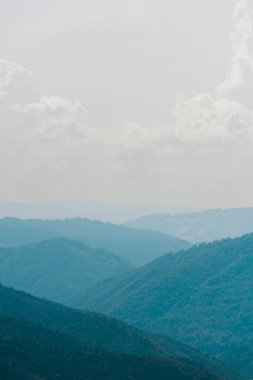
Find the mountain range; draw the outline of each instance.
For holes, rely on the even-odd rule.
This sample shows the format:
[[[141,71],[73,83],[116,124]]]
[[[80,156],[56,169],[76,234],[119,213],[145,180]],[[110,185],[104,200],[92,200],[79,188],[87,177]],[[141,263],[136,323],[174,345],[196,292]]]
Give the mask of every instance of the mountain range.
[[[6,201],[0,200],[0,218],[9,217],[14,217],[28,219],[62,219],[79,217],[84,218],[100,220],[105,222],[120,223],[126,222],[127,220],[155,213],[168,213],[172,214],[183,213],[194,211],[194,209],[188,207],[172,205],[165,206],[139,205],[127,205],[115,204],[93,201],[86,201],[70,200],[42,203],[20,202]]]
[[[154,214],[131,220],[125,225],[135,228],[147,229],[173,235],[194,243],[223,239],[229,237],[238,237],[245,234],[253,232],[253,208],[238,208],[236,209],[218,209],[195,212],[191,213],[174,215],[164,214]]]
[[[74,301],[75,306],[105,313],[133,324],[139,328],[173,337],[225,362],[246,375],[253,377],[253,283],[252,279],[253,267],[253,233],[240,238],[223,240],[212,243],[204,243],[173,255],[166,255],[144,266],[117,278],[103,281]]]
[[[0,285],[0,374],[6,374],[7,379],[99,379],[176,379],[185,380],[200,379],[239,379],[232,371],[253,379],[253,281],[253,233],[236,238],[229,238],[218,241],[193,245],[185,240],[162,232],[117,225],[81,218],[61,220],[27,220],[12,218],[0,219],[0,281],[3,285],[28,292],[34,296]],[[216,210],[204,217],[204,213],[198,213],[198,224],[193,217],[191,241],[218,234],[219,218],[224,221],[224,228],[220,233],[235,231],[237,210]],[[245,218],[241,226],[250,228],[251,212],[243,210]],[[61,303],[61,305],[44,299]]]
[[[98,221],[78,218],[74,219],[56,220],[28,220],[12,218],[4,218],[0,220],[0,246],[14,246],[32,243],[55,238],[62,238],[79,241],[93,248],[102,248],[114,252],[133,265],[142,265],[166,253],[188,248],[192,245],[184,240],[158,232],[141,230],[131,228],[110,223],[105,223]]]

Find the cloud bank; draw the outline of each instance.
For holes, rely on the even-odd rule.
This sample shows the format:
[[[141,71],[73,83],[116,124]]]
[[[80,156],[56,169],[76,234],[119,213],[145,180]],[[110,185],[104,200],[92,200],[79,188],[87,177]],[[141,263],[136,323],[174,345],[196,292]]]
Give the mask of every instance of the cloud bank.
[[[214,142],[224,144],[224,150],[227,143],[248,142],[248,139],[253,139],[253,109],[252,105],[253,87],[253,18],[251,10],[247,0],[239,0],[235,7],[234,18],[234,28],[230,35],[232,49],[231,68],[228,76],[223,83],[219,84],[212,94],[200,94],[190,99],[179,97],[176,104],[176,125],[175,130],[183,140],[200,144],[210,143]]]
[[[93,190],[96,186],[101,188],[101,183],[108,183],[116,177],[122,184],[130,179],[138,182],[140,177],[144,176],[144,185],[151,180],[158,181],[169,175],[176,179],[177,172],[174,166],[179,164],[179,169],[187,173],[188,159],[212,159],[214,167],[219,167],[219,162],[227,158],[231,160],[244,157],[247,159],[252,156],[253,128],[253,20],[252,11],[247,0],[239,0],[236,4],[234,15],[234,27],[230,34],[231,48],[231,64],[227,77],[215,86],[212,92],[202,92],[190,98],[181,93],[176,97],[174,109],[171,110],[171,118],[166,125],[145,126],[135,121],[130,121],[116,128],[108,125],[101,125],[95,128],[90,125],[87,119],[88,111],[85,106],[75,99],[69,99],[59,95],[47,95],[39,93],[38,89],[34,89],[35,75],[28,69],[4,59],[0,60],[0,175],[2,179],[2,194],[8,195],[17,186],[21,186],[23,192],[21,196],[25,199],[25,189],[37,180],[36,188],[45,189],[46,198],[55,197],[60,188],[66,189],[65,195],[71,187],[71,182],[87,195],[93,198]],[[196,166],[202,172],[202,160]],[[184,169],[180,169],[184,163]]]

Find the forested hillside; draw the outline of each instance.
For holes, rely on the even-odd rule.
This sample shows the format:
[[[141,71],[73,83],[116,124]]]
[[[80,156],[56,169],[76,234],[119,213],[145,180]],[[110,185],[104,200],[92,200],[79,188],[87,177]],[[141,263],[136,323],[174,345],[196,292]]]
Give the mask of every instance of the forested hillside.
[[[100,249],[92,249],[80,242],[58,238],[39,243],[9,248],[0,248],[0,281],[5,285],[29,292],[35,295],[66,304],[71,303],[71,300],[87,288],[93,285],[100,280],[122,274],[132,269],[131,265],[119,256],[111,252]]]
[[[253,284],[252,280],[253,266],[253,233],[236,239],[229,239],[212,243],[195,246],[189,250],[175,255],[166,255],[145,266],[119,278],[105,281],[84,295],[75,305],[104,312],[132,323],[138,327],[168,335],[191,345],[230,364],[236,368],[253,377],[253,370],[252,351],[248,348],[253,345]]]
[[[36,379],[40,378],[50,380],[62,379],[67,380],[124,380],[128,379],[137,380],[147,379],[170,380],[192,380],[194,379],[205,380],[209,379],[216,380],[222,379],[208,371],[186,362],[156,357],[142,357],[122,355],[118,355],[100,351],[96,352],[89,351],[87,347],[80,346],[68,337],[12,317],[0,314],[1,329],[0,340],[0,375],[2,380],[13,379],[17,380],[24,379]]]
[[[166,379],[199,380],[217,379],[235,380],[240,378],[220,363],[201,354],[196,351],[173,340],[140,331],[120,321],[95,313],[78,311],[52,302],[46,301],[12,289],[0,286],[0,348],[1,354],[0,365],[8,371],[13,369],[22,375],[37,375],[50,379],[78,379],[125,379]]]

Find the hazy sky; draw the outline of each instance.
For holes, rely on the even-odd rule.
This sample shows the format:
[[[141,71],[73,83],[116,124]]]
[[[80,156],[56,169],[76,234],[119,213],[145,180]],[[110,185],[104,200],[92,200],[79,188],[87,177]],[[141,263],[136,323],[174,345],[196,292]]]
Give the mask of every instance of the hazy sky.
[[[181,204],[193,207],[226,207],[253,206],[253,0],[42,0],[0,0],[0,199],[22,201],[42,201],[72,199],[96,200],[128,204]]]

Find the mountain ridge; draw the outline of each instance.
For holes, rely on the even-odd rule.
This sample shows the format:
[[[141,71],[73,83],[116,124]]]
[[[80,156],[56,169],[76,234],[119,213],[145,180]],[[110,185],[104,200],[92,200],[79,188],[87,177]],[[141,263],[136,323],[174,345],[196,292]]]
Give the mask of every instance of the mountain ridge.
[[[223,239],[229,237],[234,238],[249,233],[253,232],[253,208],[232,208],[230,209],[213,209],[182,214],[174,215],[160,213],[152,214],[135,219],[130,220],[124,225],[134,228],[150,229],[151,230],[174,235],[193,243],[198,243],[206,241],[213,241]]]
[[[231,365],[236,369],[244,371],[252,377],[253,373],[252,353],[248,347],[253,343],[253,295],[252,273],[253,269],[253,234],[248,234],[240,238],[228,239],[211,243],[204,243],[194,246],[187,251],[183,251],[173,255],[165,255],[146,265],[120,277],[102,282],[85,293],[81,299],[76,300],[76,306],[102,312],[131,323],[139,328],[167,335],[192,346]],[[245,354],[242,352],[245,345]],[[236,356],[238,361],[233,360]]]
[[[60,237],[80,241],[92,248],[100,248],[111,251],[115,253],[128,261],[133,265],[140,266],[165,253],[179,250],[189,248],[191,244],[181,239],[156,232],[139,230],[119,225],[81,218],[58,220],[26,220],[14,218],[5,218],[0,220],[0,246],[10,246],[21,245]]]
[[[17,289],[26,291],[38,296],[66,304],[70,302],[74,296],[90,287],[100,280],[111,277],[115,277],[133,269],[133,267],[122,258],[114,253],[100,249],[92,249],[80,242],[63,238],[56,238],[37,243],[33,243],[16,247],[0,248],[0,282],[7,286],[11,286]]]
[[[96,313],[68,308],[56,303],[40,299],[31,295],[0,285],[0,350],[3,356],[14,348],[17,352],[12,353],[12,357],[19,357],[21,346],[28,336],[28,347],[25,343],[26,354],[25,359],[37,366],[41,366],[41,361],[33,354],[44,350],[45,359],[50,367],[55,365],[48,359],[52,356],[63,365],[58,354],[69,362],[73,356],[80,364],[80,359],[87,363],[87,356],[79,355],[76,350],[88,353],[93,360],[93,364],[101,366],[106,379],[108,375],[103,363],[107,363],[116,373],[123,363],[131,368],[133,374],[141,373],[128,379],[146,379],[142,371],[148,367],[153,375],[150,379],[156,378],[155,373],[157,373],[158,379],[201,379],[239,380],[240,376],[235,375],[221,363],[205,356],[190,348],[172,340],[143,332],[118,320]],[[31,337],[33,342],[38,342],[39,347],[31,343]],[[167,372],[166,377],[163,369],[164,365]],[[158,369],[154,373],[153,365]],[[66,345],[69,349],[65,355]],[[14,342],[8,341],[14,337]],[[84,379],[80,375],[77,379]],[[107,379],[114,379],[113,375]],[[125,374],[122,379],[128,378]],[[73,366],[73,360],[69,363]],[[97,378],[102,380],[101,375]],[[60,347],[55,349],[55,345]]]

